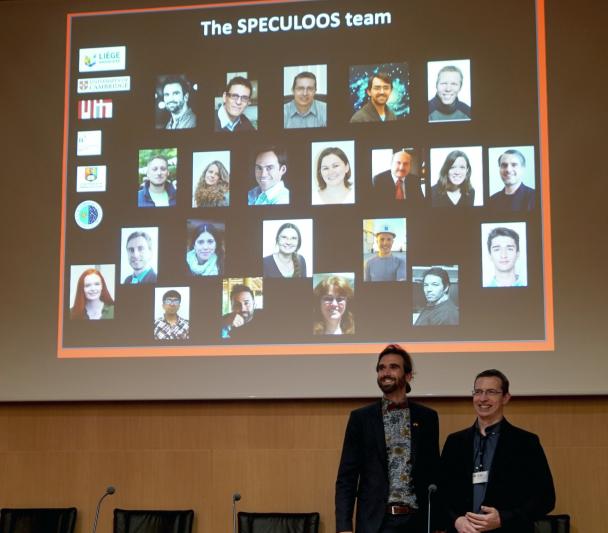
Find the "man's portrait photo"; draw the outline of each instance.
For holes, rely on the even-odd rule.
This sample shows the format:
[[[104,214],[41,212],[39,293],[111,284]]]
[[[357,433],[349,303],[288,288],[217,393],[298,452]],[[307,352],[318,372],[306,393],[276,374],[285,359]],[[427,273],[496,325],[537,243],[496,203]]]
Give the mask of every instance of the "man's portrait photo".
[[[425,201],[426,185],[421,175],[421,171],[425,163],[421,161],[416,150],[411,147],[397,147],[395,148],[383,148],[373,149],[371,154],[373,195],[377,203],[385,205],[396,202],[404,202],[409,206],[423,206]]]
[[[155,290],[155,304],[154,315],[153,336],[155,340],[188,340],[190,329],[189,321],[190,287],[157,287]]]
[[[192,207],[226,207],[230,205],[230,151],[226,150],[219,150],[217,151],[194,152],[192,158],[192,175],[193,179],[192,188],[193,193],[192,202]]]
[[[306,66],[284,66],[284,77],[283,90],[284,100],[283,109],[285,129],[300,128],[318,128],[327,126],[327,65],[310,65]]]
[[[143,228],[121,228],[121,273],[120,275],[121,283],[126,285],[156,283],[157,279],[157,265],[158,259],[157,255],[158,243],[158,227],[145,227]]]
[[[488,149],[489,179],[489,194],[488,207],[498,211],[532,211],[535,206],[535,169],[534,146],[518,146],[505,148],[493,147]]]
[[[471,91],[470,60],[432,61],[427,63],[428,79],[428,122],[471,121]]]
[[[216,132],[223,131],[229,132],[252,131],[257,129],[258,125],[258,109],[257,105],[258,95],[258,85],[257,81],[248,79],[246,71],[241,73],[228,73],[226,85],[221,96],[215,99],[215,111],[214,128]]]
[[[263,301],[263,277],[249,277],[247,278],[228,278],[223,280],[222,289],[222,306],[221,339],[236,339],[251,340],[258,335],[264,318]]]
[[[527,275],[526,222],[511,222],[509,223],[487,223],[481,224],[481,234],[483,287],[524,287],[528,286]]]
[[[430,148],[430,166],[431,202],[433,207],[463,207],[482,206],[484,201],[483,169],[482,158],[482,146]]]
[[[177,182],[177,163],[178,159],[177,148],[161,148],[159,149],[145,149],[139,150],[138,163],[138,180],[137,203],[138,207],[172,207],[176,205]]]
[[[197,90],[197,85],[192,83],[183,75],[164,75],[157,78],[156,91],[156,128],[170,130],[195,128],[197,124],[197,117],[192,108],[192,92]]]
[[[255,153],[253,164],[253,173],[257,185],[248,191],[247,200],[249,205],[285,205],[290,203],[290,191],[286,186],[284,180],[286,176],[288,168],[287,153],[282,147],[274,146],[268,146],[258,149]]]
[[[382,219],[363,219],[363,248],[364,282],[403,281],[407,280],[406,263],[407,240],[406,235],[406,218],[386,218]]]
[[[350,66],[349,91],[353,113],[350,123],[373,122],[383,122],[392,121],[403,118],[410,114],[409,71],[407,63],[387,63],[378,65]]]
[[[458,265],[429,265],[427,266],[416,266],[412,267],[413,297],[413,308],[412,325],[420,326],[459,325],[458,290]]]
[[[355,140],[311,142],[311,164],[312,174],[311,179],[312,205],[345,204],[355,203]]]

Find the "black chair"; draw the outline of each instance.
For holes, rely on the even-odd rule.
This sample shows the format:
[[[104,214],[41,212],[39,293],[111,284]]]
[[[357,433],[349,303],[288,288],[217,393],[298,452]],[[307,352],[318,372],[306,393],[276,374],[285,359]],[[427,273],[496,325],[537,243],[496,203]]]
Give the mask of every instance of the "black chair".
[[[73,533],[75,527],[77,512],[75,507],[68,508],[5,508],[0,510],[0,533]]]
[[[320,517],[319,512],[305,513],[260,513],[238,512],[238,533],[318,533],[319,529]]]
[[[570,515],[564,514],[558,515],[549,515],[535,522],[535,533],[570,533]]]
[[[194,510],[129,510],[116,508],[114,511],[114,516],[113,533],[191,533],[193,521]]]

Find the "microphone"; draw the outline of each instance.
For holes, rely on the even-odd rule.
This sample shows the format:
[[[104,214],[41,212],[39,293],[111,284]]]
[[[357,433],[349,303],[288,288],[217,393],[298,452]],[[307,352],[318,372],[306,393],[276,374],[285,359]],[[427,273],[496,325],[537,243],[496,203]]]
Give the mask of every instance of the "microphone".
[[[106,489],[104,493],[99,500],[97,504],[95,516],[93,526],[92,533],[96,532],[100,511],[102,501],[109,495],[113,495],[116,491],[115,486],[109,485]]]
[[[427,519],[427,533],[431,533],[431,495],[437,491],[437,485],[433,483],[431,483],[428,487],[427,502],[428,500]]]
[[[232,496],[232,503],[233,525],[233,533],[237,533],[237,521],[236,506],[236,502],[241,500],[241,494],[237,492],[235,492]]]

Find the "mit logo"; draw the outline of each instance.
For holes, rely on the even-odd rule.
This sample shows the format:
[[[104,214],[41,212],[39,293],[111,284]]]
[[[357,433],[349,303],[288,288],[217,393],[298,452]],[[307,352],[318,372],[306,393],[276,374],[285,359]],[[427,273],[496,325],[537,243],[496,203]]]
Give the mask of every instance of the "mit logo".
[[[78,118],[81,120],[93,119],[112,118],[113,104],[111,99],[97,99],[95,100],[80,100],[78,104]]]

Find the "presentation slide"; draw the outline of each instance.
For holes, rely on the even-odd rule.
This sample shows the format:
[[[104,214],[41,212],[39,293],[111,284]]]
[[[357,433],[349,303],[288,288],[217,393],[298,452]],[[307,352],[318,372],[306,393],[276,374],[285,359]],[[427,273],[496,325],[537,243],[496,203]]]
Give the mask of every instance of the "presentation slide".
[[[491,20],[496,15],[494,2],[468,1],[446,16],[431,2],[351,1],[241,2],[220,5],[69,13],[66,50],[63,187],[57,352],[60,358],[161,356],[362,354],[377,353],[388,340],[404,342],[416,352],[488,352],[552,350],[554,346],[549,209],[545,199],[549,184],[546,137],[540,110],[545,98],[543,73],[538,68],[537,20],[534,2],[517,2],[509,7],[510,38],[520,46],[508,47],[495,38],[495,25],[469,24],[471,18]],[[512,89],[512,74],[517,71],[517,92]],[[459,39],[436,38],[453,34]]]

